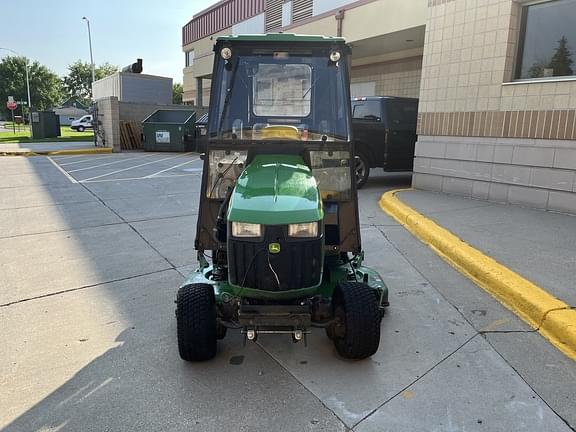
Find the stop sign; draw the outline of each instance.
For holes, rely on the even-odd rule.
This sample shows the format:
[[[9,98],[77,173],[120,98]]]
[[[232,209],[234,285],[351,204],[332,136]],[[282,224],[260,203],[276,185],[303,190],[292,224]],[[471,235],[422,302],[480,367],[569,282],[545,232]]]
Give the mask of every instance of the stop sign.
[[[14,101],[8,101],[6,104],[7,108],[10,110],[15,110],[17,107],[17,103]]]

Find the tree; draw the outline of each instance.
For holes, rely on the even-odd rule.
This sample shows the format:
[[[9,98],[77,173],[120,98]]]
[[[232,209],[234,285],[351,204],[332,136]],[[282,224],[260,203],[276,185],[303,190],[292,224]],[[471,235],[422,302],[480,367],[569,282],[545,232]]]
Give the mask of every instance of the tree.
[[[34,62],[29,65],[29,75],[31,99],[32,106],[40,110],[48,109],[56,105],[62,99],[62,91],[60,79],[57,75],[44,66],[36,62]],[[1,103],[0,108],[7,117],[10,113],[4,103],[9,96],[13,96],[16,101],[27,101],[26,70],[26,57],[8,56],[3,59],[0,63],[0,99]]]
[[[175,83],[174,85],[173,83],[172,103],[175,104],[182,104],[183,96],[183,85],[179,83]]]
[[[539,59],[534,62],[527,72],[527,77],[530,78],[539,78],[544,76],[544,71],[547,67],[548,69],[549,61],[547,60]]]
[[[555,54],[552,56],[549,67],[554,69],[554,76],[566,76],[573,75],[573,71],[571,67],[573,63],[572,54],[568,48],[567,43],[568,42],[566,36],[562,36],[562,37],[558,42],[558,46],[555,50]]]
[[[92,97],[92,73],[91,64],[78,60],[69,66],[68,67],[68,73],[62,80],[64,90],[67,97],[71,97],[76,96],[82,99],[86,102]],[[95,68],[95,79],[98,80],[113,74],[118,71],[118,67],[110,64],[107,62]]]

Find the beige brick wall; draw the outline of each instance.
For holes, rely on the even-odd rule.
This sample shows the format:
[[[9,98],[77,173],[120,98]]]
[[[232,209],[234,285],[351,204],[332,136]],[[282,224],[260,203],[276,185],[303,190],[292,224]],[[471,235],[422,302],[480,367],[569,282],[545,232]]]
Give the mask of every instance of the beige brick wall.
[[[189,77],[186,75],[184,75],[184,83],[187,85],[184,87],[183,98],[183,103],[192,103],[196,104],[197,95],[196,86],[196,78]],[[202,83],[203,93],[203,105],[208,107],[209,103],[210,95],[211,79],[203,79],[203,85]]]
[[[426,27],[420,98],[420,106],[413,187],[464,195],[476,198],[524,205],[544,209],[576,213],[576,80],[513,81],[519,36],[522,2],[510,0],[429,0],[429,16]]]
[[[431,112],[557,110],[576,110],[576,80],[568,81],[533,82],[527,83],[512,82],[519,35],[521,3],[511,0],[453,0],[430,7],[426,30],[420,99],[420,112]]]
[[[414,57],[414,58],[385,62],[369,65],[358,66],[352,67],[351,78],[351,83],[375,82],[375,95],[384,96],[391,96],[410,97],[417,98],[419,94],[422,63],[422,57]]]

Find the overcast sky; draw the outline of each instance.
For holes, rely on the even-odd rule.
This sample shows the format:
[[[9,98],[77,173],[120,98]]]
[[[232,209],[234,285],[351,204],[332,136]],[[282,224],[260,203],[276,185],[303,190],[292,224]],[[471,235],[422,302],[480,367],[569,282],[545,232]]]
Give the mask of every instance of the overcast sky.
[[[29,58],[40,62],[59,75],[66,75],[67,66],[77,60],[90,61],[87,28],[83,15],[90,19],[94,60],[97,65],[106,62],[122,67],[133,62],[138,58],[143,58],[144,73],[173,77],[175,82],[182,82],[182,70],[184,63],[184,55],[181,50],[181,28],[196,13],[215,3],[218,0],[109,0],[87,1],[55,0],[24,0],[26,1],[3,2],[0,17],[0,47],[12,49]],[[0,49],[0,58],[10,54]]]

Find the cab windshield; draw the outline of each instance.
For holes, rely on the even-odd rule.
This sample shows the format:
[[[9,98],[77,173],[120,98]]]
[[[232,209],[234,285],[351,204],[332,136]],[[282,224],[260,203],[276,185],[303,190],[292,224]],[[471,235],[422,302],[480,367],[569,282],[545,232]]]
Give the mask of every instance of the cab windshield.
[[[347,71],[344,56],[337,62],[329,61],[329,50],[323,50],[295,53],[275,51],[253,51],[244,54],[240,52],[236,53],[227,61],[220,59],[214,79],[220,85],[213,86],[209,131],[211,137],[227,140],[289,140],[312,141],[349,141],[349,118],[345,75]]]

